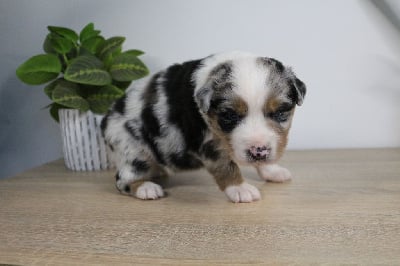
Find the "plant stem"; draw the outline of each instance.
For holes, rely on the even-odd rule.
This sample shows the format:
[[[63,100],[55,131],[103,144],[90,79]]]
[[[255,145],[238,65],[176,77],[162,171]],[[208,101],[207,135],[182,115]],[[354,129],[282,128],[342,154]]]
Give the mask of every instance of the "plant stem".
[[[66,65],[68,66],[69,64],[68,58],[67,58],[66,54],[64,54],[62,55]]]
[[[76,48],[77,55],[80,55],[80,45],[79,47],[78,43],[74,42],[75,50]]]

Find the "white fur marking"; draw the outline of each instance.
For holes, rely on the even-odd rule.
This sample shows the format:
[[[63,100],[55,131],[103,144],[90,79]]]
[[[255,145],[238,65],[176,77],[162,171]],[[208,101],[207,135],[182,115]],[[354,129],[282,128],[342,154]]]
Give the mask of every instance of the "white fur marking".
[[[225,192],[228,197],[231,201],[236,203],[241,202],[250,202],[259,200],[261,197],[259,190],[255,187],[245,182],[241,183],[243,184],[228,186],[225,190]]]
[[[272,149],[269,158],[270,159],[274,159],[276,154],[277,144],[278,139],[276,134],[267,124],[263,115],[260,110],[259,114],[251,113],[243,120],[241,124],[237,126],[231,134],[231,143],[234,153],[235,160],[239,163],[246,164],[247,162],[246,151],[252,146],[266,146]]]
[[[267,79],[270,73],[268,68],[261,66],[257,63],[257,58],[249,57],[251,58],[243,58],[237,59],[233,65],[232,75],[235,82],[235,85],[233,91],[249,104],[249,113],[259,113],[262,109],[270,89],[267,85]]]
[[[160,185],[154,183],[149,181],[147,181],[145,182],[137,188],[136,195],[135,195],[137,198],[145,200],[152,199],[152,200],[160,198],[164,196],[164,194],[163,190]]]
[[[276,164],[272,164],[270,165],[264,165],[260,166],[257,168],[259,176],[263,179],[267,181],[280,183],[285,182],[291,180],[292,176],[289,170]]]
[[[130,88],[126,93],[127,97],[125,101],[125,115],[129,117],[132,114],[139,114],[141,111],[143,107],[143,102],[141,98],[141,94],[142,94],[145,87],[144,84],[145,81],[141,81],[133,84],[135,85],[131,87]],[[145,80],[148,82],[148,79]]]
[[[236,51],[232,51],[234,52],[228,52],[217,54],[214,55],[204,60],[203,64],[202,65],[196,72],[193,76],[193,80],[196,84],[195,93],[201,88],[204,86],[207,81],[209,77],[209,75],[214,68],[220,64],[225,62],[235,60],[241,58],[254,58],[254,59],[258,56],[248,53]]]

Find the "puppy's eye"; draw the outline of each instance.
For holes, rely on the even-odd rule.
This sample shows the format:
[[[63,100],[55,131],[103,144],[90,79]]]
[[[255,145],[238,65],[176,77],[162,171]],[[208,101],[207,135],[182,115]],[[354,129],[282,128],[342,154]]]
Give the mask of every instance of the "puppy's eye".
[[[289,117],[290,113],[289,112],[285,112],[277,111],[278,112],[271,113],[269,116],[275,121],[279,123],[283,123],[287,121]]]
[[[241,120],[243,118],[236,112],[232,109],[225,109],[218,114],[218,123],[223,131],[228,133],[229,131],[230,133]]]
[[[291,114],[291,112],[289,112],[293,109],[293,105],[285,104],[283,104],[277,111],[269,113],[267,116],[273,120],[279,123],[283,123],[287,121],[289,118]]]

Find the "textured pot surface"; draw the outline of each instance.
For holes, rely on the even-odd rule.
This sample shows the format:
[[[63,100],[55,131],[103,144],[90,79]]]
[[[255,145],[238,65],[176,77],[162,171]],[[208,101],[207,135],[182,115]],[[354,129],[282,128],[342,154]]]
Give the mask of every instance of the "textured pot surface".
[[[94,114],[90,111],[86,112],[80,112],[79,110],[71,109],[59,109],[60,124],[63,144],[64,159],[66,167],[72,170],[81,171],[101,170],[110,168],[110,161],[108,156],[105,142],[102,136],[100,126],[103,116]]]

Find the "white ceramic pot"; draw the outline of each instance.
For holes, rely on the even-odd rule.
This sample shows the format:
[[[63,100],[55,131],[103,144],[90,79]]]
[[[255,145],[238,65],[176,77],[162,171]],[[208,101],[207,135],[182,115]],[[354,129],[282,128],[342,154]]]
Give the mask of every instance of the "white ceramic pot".
[[[80,112],[79,110],[71,109],[59,109],[60,124],[63,143],[64,160],[66,167],[72,170],[81,171],[86,171],[106,169],[110,168],[110,160],[107,151],[105,142],[102,136],[100,126],[103,116],[94,114],[90,111],[86,112]]]

